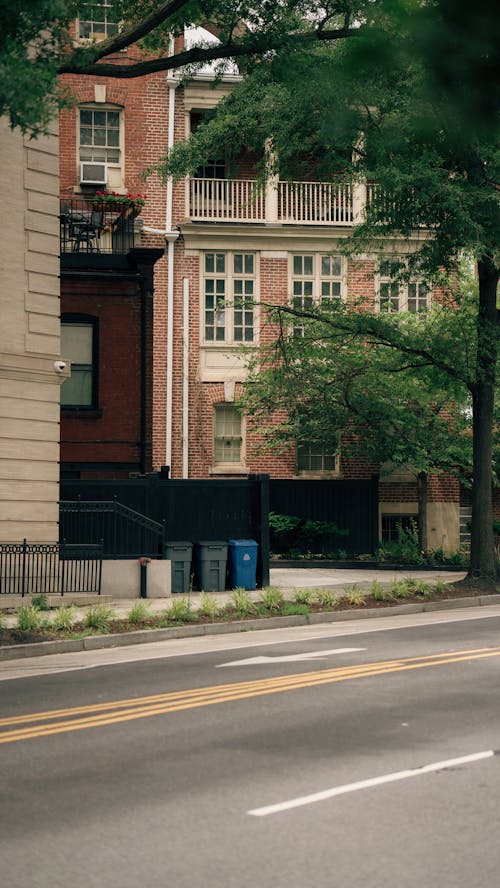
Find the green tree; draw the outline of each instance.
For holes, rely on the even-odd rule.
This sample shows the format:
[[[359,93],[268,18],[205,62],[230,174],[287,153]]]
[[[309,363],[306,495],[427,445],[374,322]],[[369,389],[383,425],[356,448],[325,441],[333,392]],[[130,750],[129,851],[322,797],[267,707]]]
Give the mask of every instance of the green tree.
[[[377,316],[341,303],[314,309],[306,318],[302,310],[291,314],[286,306],[268,307],[270,320],[276,324],[277,337],[253,358],[241,405],[261,432],[264,448],[278,449],[297,443],[316,441],[330,454],[340,448],[343,458],[362,456],[368,463],[385,464],[388,470],[403,466],[416,476],[419,493],[419,532],[421,549],[428,549],[426,532],[427,478],[429,472],[450,472],[467,480],[472,467],[472,434],[467,406],[468,344],[474,333],[471,299],[464,295],[463,299],[439,306],[428,314],[399,316],[385,313]],[[455,362],[453,376],[442,374],[434,364],[415,355],[428,350],[444,357],[450,349],[461,357]],[[411,349],[411,355],[394,346],[396,328],[401,340]],[[374,320],[377,325],[377,333],[366,325]]]
[[[359,225],[350,245],[353,250],[388,237],[407,238],[418,231],[420,249],[411,254],[429,276],[452,270],[464,250],[477,262],[479,293],[475,320],[474,369],[467,381],[473,408],[473,466],[471,572],[483,577],[497,577],[497,562],[492,533],[492,490],[493,420],[498,338],[496,295],[500,271],[498,145],[500,21],[488,1],[477,0],[473,6],[465,0],[284,0],[275,3],[235,0],[115,0],[116,21],[124,23],[118,33],[101,42],[75,47],[68,38],[68,24],[85,4],[80,0],[34,0],[28,14],[19,1],[2,3],[0,112],[10,116],[11,124],[37,133],[46,125],[51,110],[61,101],[56,74],[73,73],[129,78],[180,68],[186,77],[192,67],[213,60],[235,60],[246,78],[187,145],[179,146],[161,167],[164,173],[181,175],[199,165],[200,157],[227,151],[235,156],[242,147],[273,148],[262,166],[262,177],[278,169],[283,177],[314,161],[323,176],[351,175],[354,181],[379,181],[380,189],[371,202],[365,225]],[[218,46],[198,45],[189,50],[173,51],[172,39],[188,24],[205,24],[221,38]],[[453,367],[424,349],[414,350],[395,328],[393,344],[409,356],[429,362],[453,379]],[[137,59],[109,60],[110,55],[133,44],[143,51]],[[378,339],[377,319],[367,320],[364,335]]]
[[[407,243],[409,272],[416,267],[431,280],[456,273],[461,256],[466,252],[476,263],[479,286],[471,338],[467,342],[468,370],[464,380],[472,402],[473,440],[471,569],[472,575],[495,579],[498,568],[492,533],[492,471],[495,387],[498,346],[497,288],[500,271],[499,117],[498,72],[499,23],[484,0],[473,7],[458,0],[434,0],[424,4],[414,0],[383,0],[364,9],[355,39],[276,50],[265,65],[254,64],[245,80],[186,145],[179,145],[165,162],[164,171],[179,175],[197,166],[201,158],[222,151],[234,157],[246,146],[262,153],[262,176],[279,169],[280,177],[296,177],[301,167],[316,162],[318,174],[328,178],[348,174],[355,185],[364,181],[380,183],[372,192],[365,221],[357,226],[347,248],[352,254],[369,247],[378,253],[397,244],[402,251]],[[444,353],[436,341],[432,349],[407,337],[404,324],[387,325],[380,315],[348,311],[329,322],[347,337],[357,336],[376,345],[381,342],[418,364],[430,364],[443,376],[442,387],[457,378],[455,350]],[[265,145],[272,145],[273,152],[264,159]]]

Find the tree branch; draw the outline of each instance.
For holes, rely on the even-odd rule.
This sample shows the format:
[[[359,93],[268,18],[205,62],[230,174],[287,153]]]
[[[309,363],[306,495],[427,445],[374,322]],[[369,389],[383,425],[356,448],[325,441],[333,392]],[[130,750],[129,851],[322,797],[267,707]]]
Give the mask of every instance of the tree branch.
[[[74,74],[107,76],[119,79],[128,79],[197,64],[226,59],[236,59],[260,55],[293,43],[295,47],[308,46],[319,40],[335,41],[359,35],[361,28],[345,28],[325,32],[315,31],[280,37],[269,35],[256,35],[254,39],[239,43],[229,43],[206,47],[195,47],[170,56],[163,56],[125,64],[116,64],[111,61],[105,63],[102,59],[131,45],[152,31],[156,25],[146,28],[145,22],[159,16],[159,11],[139,25],[99,44],[95,51],[94,61],[88,63],[89,50],[75,50],[58,69],[59,74]],[[189,0],[174,0],[163,6],[164,15],[160,23],[164,22],[172,13],[186,4]]]

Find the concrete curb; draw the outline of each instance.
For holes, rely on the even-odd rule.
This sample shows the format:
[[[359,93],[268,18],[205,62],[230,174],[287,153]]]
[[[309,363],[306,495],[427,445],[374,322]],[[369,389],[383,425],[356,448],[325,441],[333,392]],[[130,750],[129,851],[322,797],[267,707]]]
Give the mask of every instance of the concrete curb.
[[[324,612],[305,615],[281,616],[235,621],[224,623],[211,623],[136,631],[107,635],[90,636],[80,639],[65,639],[8,646],[0,646],[0,661],[29,658],[37,656],[112,648],[183,638],[234,633],[241,632],[338,622],[342,621],[447,610],[500,604],[500,593],[463,598],[395,605],[390,605],[383,608],[361,608],[336,612]]]

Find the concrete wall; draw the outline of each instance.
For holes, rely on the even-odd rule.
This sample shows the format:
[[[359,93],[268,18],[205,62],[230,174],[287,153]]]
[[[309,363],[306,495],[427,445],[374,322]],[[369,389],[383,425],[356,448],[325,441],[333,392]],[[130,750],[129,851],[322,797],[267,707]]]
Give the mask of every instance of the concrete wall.
[[[140,598],[140,563],[136,560],[103,560],[101,593],[116,598]],[[164,560],[152,560],[147,566],[147,598],[161,598],[171,594],[171,562]]]
[[[60,384],[65,375],[55,372],[54,361],[60,357],[59,306],[59,215],[58,142],[56,128],[50,136],[31,141],[17,131],[11,132],[5,119],[0,119],[0,188],[3,210],[0,231],[0,439],[0,541],[55,541],[58,535],[59,415],[59,398]]]

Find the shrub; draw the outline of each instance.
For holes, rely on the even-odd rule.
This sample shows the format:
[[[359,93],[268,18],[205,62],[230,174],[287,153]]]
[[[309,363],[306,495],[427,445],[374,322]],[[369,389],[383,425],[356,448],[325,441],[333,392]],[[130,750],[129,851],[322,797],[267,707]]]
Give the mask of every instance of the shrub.
[[[339,599],[337,595],[331,590],[325,589],[319,589],[315,591],[314,596],[315,599],[320,606],[326,608],[335,608],[338,604]]]
[[[283,597],[281,591],[277,588],[269,586],[261,590],[259,597],[260,602],[266,610],[275,613],[280,612],[283,604]]]
[[[100,632],[108,632],[110,627],[110,623],[116,616],[113,610],[104,604],[99,604],[89,607],[84,617],[83,622],[84,627],[90,629]]]
[[[63,604],[55,610],[52,625],[57,631],[68,631],[72,629],[76,622],[76,607]]]
[[[271,539],[271,548],[275,551],[289,551],[291,557],[301,557],[304,552],[322,552],[326,546],[336,542],[335,537],[348,535],[349,531],[338,528],[334,523],[281,514],[270,511],[269,516],[269,523]]]
[[[441,579],[437,579],[433,585],[433,589],[434,593],[440,595],[450,590],[450,585],[446,583]]]
[[[432,587],[430,583],[422,581],[416,581],[415,584],[415,594],[419,597],[425,599],[429,599],[432,594]]]
[[[6,628],[6,622],[7,622],[5,613],[4,612],[0,610],[0,631]]]
[[[40,630],[43,618],[40,610],[32,605],[19,606],[17,613],[17,623],[19,630],[27,632],[34,632]]]
[[[376,552],[376,556],[380,561],[413,564],[420,564],[425,560],[423,554],[419,551],[418,528],[416,521],[412,519],[409,523],[408,527],[404,528],[400,522],[397,526],[397,541],[389,541],[380,546]]]
[[[205,592],[202,592],[200,598],[199,612],[205,616],[213,620],[218,617],[221,611],[221,608],[218,601],[215,596]]]
[[[247,616],[255,613],[256,609],[255,605],[251,598],[247,590],[240,587],[233,589],[230,596],[230,603],[239,616]]]
[[[348,592],[344,595],[346,601],[350,606],[355,607],[365,606],[366,604],[365,596],[363,594],[354,584]]]
[[[196,616],[192,609],[191,600],[187,597],[183,596],[178,598],[173,599],[171,604],[165,613],[168,620],[182,623],[196,621]]]
[[[308,589],[297,589],[294,593],[293,598],[294,602],[298,604],[303,604],[310,605],[312,598],[312,591]]]
[[[127,618],[130,623],[134,625],[142,623],[150,618],[150,606],[149,602],[139,601],[132,606]]]
[[[48,598],[45,593],[41,593],[32,597],[31,602],[32,606],[36,608],[41,611],[45,611],[49,610]]]
[[[397,579],[392,581],[391,590],[392,596],[396,598],[402,599],[410,597],[415,594],[416,588],[416,581],[410,578],[406,579]]]
[[[372,580],[370,587],[370,593],[374,600],[383,602],[393,600],[393,595],[390,590],[384,588],[381,583],[376,580]]]

